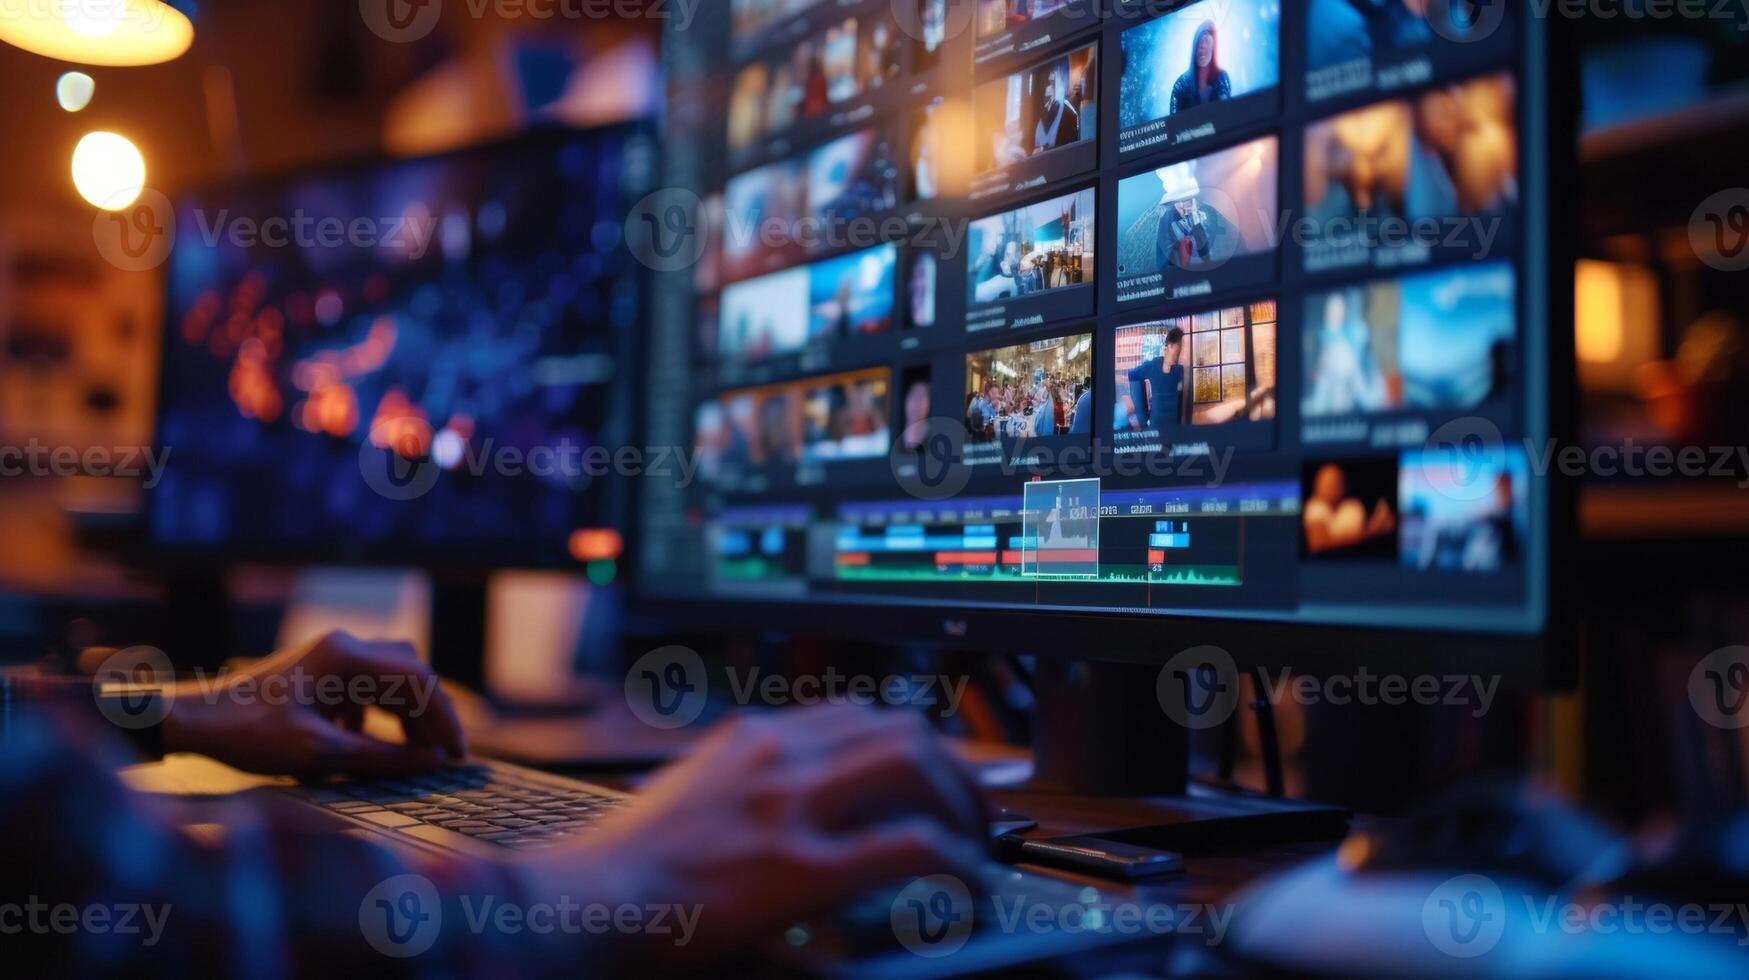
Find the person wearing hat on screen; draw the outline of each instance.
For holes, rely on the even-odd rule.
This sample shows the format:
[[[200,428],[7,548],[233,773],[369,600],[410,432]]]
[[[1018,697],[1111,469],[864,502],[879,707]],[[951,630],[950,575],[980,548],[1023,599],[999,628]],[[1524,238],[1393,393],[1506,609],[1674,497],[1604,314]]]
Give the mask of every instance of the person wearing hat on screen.
[[[1228,100],[1232,97],[1231,77],[1219,65],[1217,28],[1212,21],[1205,21],[1197,30],[1193,38],[1189,68],[1175,83],[1172,94],[1170,113],[1174,115],[1189,109],[1211,103]]]
[[[1202,190],[1196,176],[1194,164],[1186,161],[1155,171],[1163,186],[1161,201],[1163,212],[1159,221],[1156,250],[1156,268],[1162,272],[1170,268],[1190,270],[1224,262],[1236,252],[1235,232],[1229,219],[1212,206],[1201,201]]]

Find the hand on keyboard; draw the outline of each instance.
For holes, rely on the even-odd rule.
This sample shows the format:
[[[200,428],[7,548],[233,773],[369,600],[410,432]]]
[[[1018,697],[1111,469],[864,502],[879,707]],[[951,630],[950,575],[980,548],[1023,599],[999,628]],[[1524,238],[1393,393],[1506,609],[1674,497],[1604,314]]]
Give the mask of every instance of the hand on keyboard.
[[[975,876],[987,817],[980,790],[920,717],[909,713],[830,707],[738,719],[708,735],[689,757],[654,777],[632,804],[606,815],[576,843],[547,848],[527,871],[536,892],[573,894],[580,879],[619,880],[636,893],[623,901],[701,906],[698,934],[681,954],[704,957],[773,935],[791,923],[834,910],[879,886],[937,872]]]
[[[288,649],[216,680],[179,683],[172,689],[163,728],[166,752],[198,752],[245,771],[279,775],[394,775],[432,769],[448,758],[460,759],[466,752],[460,721],[430,668],[404,643],[363,641],[339,631],[304,646]],[[387,743],[361,732],[366,709],[373,704],[399,717],[406,744]]]

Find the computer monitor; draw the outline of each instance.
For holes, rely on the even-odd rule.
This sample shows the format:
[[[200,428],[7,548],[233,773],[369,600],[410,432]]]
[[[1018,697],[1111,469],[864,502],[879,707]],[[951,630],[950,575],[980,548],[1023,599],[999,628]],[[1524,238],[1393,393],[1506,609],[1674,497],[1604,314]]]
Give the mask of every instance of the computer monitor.
[[[630,389],[623,381],[635,359],[644,298],[641,271],[623,242],[623,217],[655,177],[655,143],[646,126],[630,125],[588,131],[550,130],[441,156],[371,161],[193,192],[176,206],[174,243],[165,266],[168,299],[158,433],[169,464],[148,500],[150,539],[160,553],[238,561],[349,563],[419,567],[471,575],[506,567],[589,568],[596,579],[611,580],[622,548],[626,482],[615,475],[612,455],[630,439]]]
[[[638,593],[667,612],[695,607],[719,618],[972,648],[1155,664],[1201,642],[1221,645],[1241,664],[1323,669],[1453,663],[1540,685],[1560,678],[1568,661],[1556,575],[1573,509],[1545,454],[1569,433],[1572,396],[1569,198],[1577,98],[1560,22],[1516,5],[1392,0],[880,1],[735,0],[666,38],[673,107],[665,140],[669,185],[692,190],[702,262],[659,277],[644,384],[646,441],[693,446],[699,477],[690,487],[651,482],[640,488]]]

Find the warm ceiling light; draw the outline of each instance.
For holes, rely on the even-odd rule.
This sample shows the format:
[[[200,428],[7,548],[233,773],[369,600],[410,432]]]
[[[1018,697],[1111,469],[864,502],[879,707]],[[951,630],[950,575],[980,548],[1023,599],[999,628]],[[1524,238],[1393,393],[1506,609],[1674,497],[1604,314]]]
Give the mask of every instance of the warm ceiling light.
[[[185,15],[160,0],[35,0],[6,16],[0,16],[0,40],[39,55],[73,63],[111,67],[127,67],[157,64],[173,60],[188,50],[193,41],[194,27]]]
[[[72,164],[72,176],[76,188],[86,200],[97,207],[112,211],[124,209],[137,200],[144,187],[146,176],[145,162],[138,148],[127,138],[115,133],[98,131],[86,135],[75,148]]]

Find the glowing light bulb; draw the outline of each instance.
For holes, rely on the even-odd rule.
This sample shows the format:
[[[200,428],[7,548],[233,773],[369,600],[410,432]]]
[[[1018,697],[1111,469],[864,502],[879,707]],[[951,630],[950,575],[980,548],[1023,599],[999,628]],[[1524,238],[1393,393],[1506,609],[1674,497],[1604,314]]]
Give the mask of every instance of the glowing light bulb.
[[[0,4],[0,40],[45,57],[77,64],[117,67],[149,65],[172,61],[187,52],[194,40],[194,28],[187,16],[159,0],[14,0]]]
[[[88,38],[107,38],[117,31],[127,10],[126,4],[117,0],[60,0],[60,14],[70,29],[81,36]]]
[[[121,210],[134,203],[144,188],[146,177],[146,162],[137,147],[125,137],[112,132],[98,131],[86,135],[75,148],[72,163],[72,175],[75,187],[88,202],[106,210]]]
[[[77,113],[89,105],[94,95],[95,87],[95,79],[84,73],[75,71],[63,74],[56,83],[57,102],[68,113]]]

